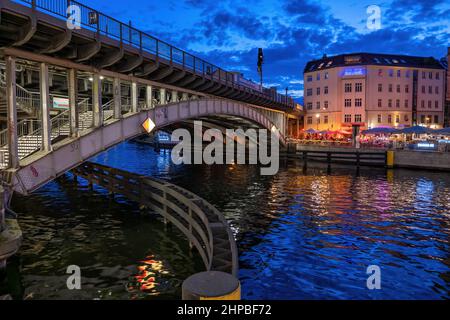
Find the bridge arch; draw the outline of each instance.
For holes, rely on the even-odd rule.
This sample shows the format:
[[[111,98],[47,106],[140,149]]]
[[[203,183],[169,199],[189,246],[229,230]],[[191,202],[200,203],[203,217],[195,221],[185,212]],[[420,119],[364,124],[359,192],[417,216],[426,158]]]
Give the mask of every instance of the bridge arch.
[[[226,115],[249,120],[263,128],[271,130],[277,128],[271,120],[256,107],[243,103],[221,99],[203,98],[203,99],[183,101],[159,106],[152,109],[129,114],[119,119],[111,119],[105,122],[102,126],[89,129],[81,133],[79,137],[73,138],[69,137],[55,144],[50,152],[39,151],[32,154],[21,161],[20,168],[12,172],[4,171],[2,179],[10,183],[13,190],[22,194],[28,194],[94,156],[122,142],[133,138],[143,133],[142,124],[148,117],[155,122],[156,129],[160,129],[175,123],[187,120],[198,119],[209,116]],[[279,132],[280,143],[284,144],[284,136]]]

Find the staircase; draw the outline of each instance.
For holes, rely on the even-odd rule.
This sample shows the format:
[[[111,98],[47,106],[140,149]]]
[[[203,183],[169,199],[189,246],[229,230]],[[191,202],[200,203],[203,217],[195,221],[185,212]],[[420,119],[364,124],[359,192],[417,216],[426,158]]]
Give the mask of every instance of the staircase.
[[[16,103],[17,107],[18,117],[37,117],[37,110],[39,110],[40,101],[40,97],[39,93],[31,92],[24,88],[18,84],[16,84]],[[6,117],[7,112],[6,89],[6,79],[5,74],[0,72],[0,115],[4,115]]]
[[[21,160],[37,151],[41,150],[42,140],[42,128],[40,120],[22,120],[17,124],[18,132],[18,147],[19,159]],[[66,110],[51,119],[51,140],[54,141],[70,135],[70,111]],[[90,106],[87,98],[78,103],[80,109],[79,120],[79,130],[82,131],[91,128],[93,125],[93,112],[89,110]],[[8,132],[7,129],[0,132],[0,169],[4,169],[8,166],[9,156],[7,136]],[[110,101],[102,106],[104,120],[107,120],[113,117],[113,101]]]

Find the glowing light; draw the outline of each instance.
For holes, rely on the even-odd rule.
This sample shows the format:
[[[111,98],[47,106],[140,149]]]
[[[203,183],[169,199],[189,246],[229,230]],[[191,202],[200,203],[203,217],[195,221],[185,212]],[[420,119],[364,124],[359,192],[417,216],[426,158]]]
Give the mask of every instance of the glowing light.
[[[156,126],[154,122],[149,118],[147,118],[142,125],[142,126],[147,133],[150,133]]]

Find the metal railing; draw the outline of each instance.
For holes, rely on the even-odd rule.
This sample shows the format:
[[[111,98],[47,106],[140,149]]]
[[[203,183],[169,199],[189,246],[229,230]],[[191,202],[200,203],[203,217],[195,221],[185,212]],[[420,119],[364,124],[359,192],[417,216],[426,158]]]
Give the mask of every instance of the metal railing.
[[[40,104],[40,94],[38,93],[31,92],[16,83],[16,102],[20,109],[21,109],[28,113],[32,113],[38,109]],[[0,85],[6,89],[6,75],[0,72]]]
[[[179,64],[182,68],[225,85],[260,96],[290,107],[295,107],[295,102],[291,97],[280,94],[267,88],[262,88],[260,91],[236,81],[233,73],[224,70],[215,65],[175,47],[150,35],[135,28],[130,24],[123,23],[77,1],[71,0],[14,0],[15,2],[24,3],[31,7],[39,10],[56,17],[67,19],[68,15],[67,10],[69,6],[76,6],[80,9],[81,17],[80,25],[87,29],[109,37],[138,49],[155,55],[157,59],[163,58],[170,62]]]

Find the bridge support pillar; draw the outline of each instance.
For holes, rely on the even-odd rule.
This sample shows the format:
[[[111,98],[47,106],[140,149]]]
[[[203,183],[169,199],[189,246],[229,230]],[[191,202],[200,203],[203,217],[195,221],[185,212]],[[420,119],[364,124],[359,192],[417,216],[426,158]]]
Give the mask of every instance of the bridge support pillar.
[[[148,85],[146,87],[146,103],[147,109],[152,109],[153,107],[153,90],[152,86]]]
[[[102,100],[102,96],[101,81],[100,74],[96,73],[93,76],[92,92],[93,96],[93,119],[94,125],[95,127],[99,127],[103,125],[103,119]]]
[[[174,103],[178,102],[178,91],[172,91],[171,102],[176,102]]]
[[[17,115],[16,92],[16,67],[15,58],[10,56],[5,57],[6,67],[6,76],[7,110],[8,141],[9,161],[9,167],[14,169],[19,167],[18,143],[17,124]]]
[[[136,82],[132,82],[131,87],[131,109],[132,113],[137,113],[138,111],[138,89],[137,84]]]
[[[113,83],[113,89],[114,109],[114,117],[115,119],[119,119],[122,117],[121,110],[121,82],[120,78],[114,78]]]
[[[163,105],[167,103],[166,100],[166,89],[162,88],[160,90],[160,104]]]
[[[47,63],[40,63],[40,95],[41,97],[40,102],[42,117],[42,150],[47,151],[51,151],[51,132],[50,107],[49,82],[48,67]]]
[[[69,99],[70,117],[70,133],[72,137],[76,137],[78,135],[79,125],[79,114],[78,99],[77,76],[77,69],[68,69],[68,95]]]
[[[182,101],[186,101],[190,98],[189,97],[188,93],[185,93],[185,91],[182,95]]]

